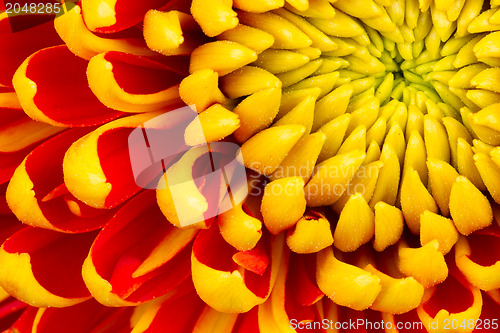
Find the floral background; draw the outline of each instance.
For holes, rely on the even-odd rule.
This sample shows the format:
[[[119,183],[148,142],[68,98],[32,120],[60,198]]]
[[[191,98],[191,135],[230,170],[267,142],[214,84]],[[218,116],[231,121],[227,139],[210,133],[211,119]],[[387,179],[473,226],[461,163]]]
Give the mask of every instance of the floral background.
[[[497,332],[500,313],[500,1],[460,0],[86,0],[61,3],[38,2],[43,14],[34,13],[29,5],[9,15],[6,1],[0,9],[0,236],[0,327],[7,332],[311,332]],[[178,139],[190,153],[200,144],[220,141],[240,145],[250,192],[244,201],[215,217],[208,214],[219,206],[227,189],[225,179],[203,180],[203,153],[182,164],[176,159],[163,161],[163,171],[178,164],[191,186],[185,189],[186,211],[203,217],[194,225],[183,226],[165,175],[156,175],[157,190],[139,187],[130,160],[129,134],[141,126],[155,133],[172,129],[173,123],[153,122],[158,116],[188,105],[197,111],[203,134],[190,125]],[[178,144],[165,140],[165,147]]]

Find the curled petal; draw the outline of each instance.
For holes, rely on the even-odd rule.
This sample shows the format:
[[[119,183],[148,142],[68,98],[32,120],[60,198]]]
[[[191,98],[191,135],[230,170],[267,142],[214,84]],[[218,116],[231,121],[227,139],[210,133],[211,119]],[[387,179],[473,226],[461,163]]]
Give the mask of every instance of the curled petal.
[[[221,140],[232,133],[240,127],[240,121],[238,115],[230,111],[219,104],[215,104],[199,114],[199,117],[194,120],[186,129],[185,134],[185,138],[186,144],[193,146]],[[199,131],[200,124],[202,131]]]
[[[183,230],[173,227],[165,218],[154,202],[154,192],[148,191],[137,196],[119,211],[101,232],[94,242],[88,256],[83,265],[83,277],[88,288],[96,300],[107,306],[123,306],[139,304],[158,297],[173,289],[189,276],[189,263],[190,249],[188,245],[196,234],[196,230]]]
[[[398,313],[398,314],[407,312],[416,308],[420,305],[424,292],[424,287],[413,278],[409,277],[400,279],[393,278],[381,272],[369,264],[365,269],[379,277],[382,288],[380,293],[373,304],[370,308],[381,312]]]
[[[26,59],[14,75],[13,84],[25,112],[32,118],[56,126],[90,126],[107,122],[120,116],[121,112],[111,111],[96,98],[88,86],[85,73],[87,65],[86,61],[73,55],[66,46],[57,46],[38,51]]]
[[[274,41],[274,37],[270,34],[261,30],[251,27],[244,25],[240,24],[232,29],[228,30],[216,37],[220,40],[226,40],[236,42],[249,48],[253,50],[258,54],[269,48],[273,45]]]
[[[66,44],[71,52],[84,59],[89,60],[94,56],[100,53],[108,51],[118,51],[138,55],[156,55],[153,51],[149,50],[143,40],[137,37],[103,38],[92,33],[85,24],[82,17],[82,10],[80,6],[76,5],[65,13],[57,18],[54,23],[55,28],[60,37]],[[106,0],[90,0],[88,1],[83,1],[83,4],[91,2],[100,2],[105,5]]]
[[[455,248],[455,260],[458,268],[471,284],[483,290],[489,291],[500,288],[500,261],[497,255],[500,244],[499,234],[497,229],[492,229],[493,233],[487,233],[488,228],[479,233],[471,235],[467,238],[463,237],[460,238]]]
[[[230,98],[237,98],[250,95],[264,89],[281,88],[281,81],[275,76],[262,68],[251,66],[245,66],[225,76],[221,80],[222,91]]]
[[[334,257],[333,249],[330,247],[318,252],[317,257],[316,276],[318,285],[321,291],[325,293],[334,303],[357,310],[363,310],[371,306],[379,294],[382,288],[379,277],[367,271],[360,268],[343,262]]]
[[[448,253],[458,240],[459,235],[452,221],[446,218],[431,212],[426,211],[420,215],[420,223],[421,227],[420,234],[420,241],[422,246],[435,239],[439,241],[439,249],[444,255]]]
[[[399,269],[404,275],[413,277],[426,288],[433,286],[445,280],[448,275],[448,269],[443,255],[439,250],[439,240],[433,240],[419,248],[410,248],[401,242],[398,251],[399,255],[398,266]]]
[[[219,227],[221,234],[225,241],[240,251],[246,251],[254,248],[257,243],[260,239],[262,235],[262,222],[256,218],[248,214],[241,203],[233,208],[219,215],[218,218]]]
[[[236,264],[232,256],[237,252],[223,240],[216,225],[213,225],[210,229],[201,231],[195,240],[191,260],[191,265],[193,280],[197,292],[206,303],[216,310],[224,312],[246,312],[256,305],[264,302],[268,297],[276,278],[283,254],[283,236],[272,237],[268,235],[260,240],[264,246],[266,255],[269,259],[269,264],[261,276]]]
[[[126,112],[147,112],[164,110],[182,106],[178,89],[182,76],[166,66],[148,59],[124,53],[112,52],[106,52],[93,57],[88,64],[87,75],[90,88],[97,98],[105,105],[113,109]]]
[[[428,331],[429,330],[445,327],[446,323],[455,321],[459,323],[466,322],[471,319],[476,323],[480,316],[483,303],[483,298],[480,290],[464,281],[462,277],[456,277],[451,275],[446,281],[427,291],[428,295],[424,296],[427,300],[417,309],[418,316]],[[474,327],[467,327],[461,332],[472,332]]]
[[[96,232],[73,235],[69,235],[41,229],[27,227],[17,232],[5,242],[0,250],[0,260],[2,264],[0,272],[0,285],[10,294],[23,301],[38,307],[63,307],[73,305],[89,299],[90,295],[83,282],[81,275],[81,266],[93,240],[96,236]]]
[[[39,146],[31,152],[17,169],[8,186],[6,196],[11,210],[23,223],[52,230],[71,233],[88,231],[102,227],[116,211],[103,211],[88,207],[69,193],[65,186],[61,166],[66,149],[76,140],[89,132],[89,129],[74,129],[61,134]],[[52,157],[47,160],[47,156]]]

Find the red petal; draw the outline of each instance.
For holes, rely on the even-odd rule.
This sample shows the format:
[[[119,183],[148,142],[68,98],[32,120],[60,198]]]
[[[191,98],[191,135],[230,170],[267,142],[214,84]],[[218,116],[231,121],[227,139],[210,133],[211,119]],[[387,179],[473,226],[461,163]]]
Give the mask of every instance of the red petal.
[[[120,116],[120,112],[107,109],[94,95],[90,89],[86,78],[87,62],[71,53],[66,46],[58,46],[41,50],[32,55],[18,70],[14,79],[14,86],[25,111],[32,117],[59,126],[90,126],[107,122]],[[36,89],[31,85],[36,83]]]
[[[316,283],[316,254],[312,254],[302,255],[291,252],[288,279],[289,288],[293,291],[293,296],[298,304],[305,306],[309,306],[315,303],[325,295],[318,287]]]
[[[63,308],[51,308],[47,309],[40,314],[39,321],[35,323],[36,332],[41,333],[64,333],[68,332],[77,333],[83,333],[96,332],[103,333],[107,332],[112,333],[130,332],[131,328],[130,319],[133,309],[131,308],[107,308],[92,299],[74,306]]]
[[[32,333],[32,327],[35,320],[36,315],[38,311],[38,308],[30,307],[24,311],[20,317],[16,321],[9,329],[4,332],[6,333]]]
[[[252,250],[246,251],[240,251],[233,255],[233,260],[239,265],[252,272],[262,276],[266,270],[269,263],[269,257],[268,257],[262,242],[259,242]]]

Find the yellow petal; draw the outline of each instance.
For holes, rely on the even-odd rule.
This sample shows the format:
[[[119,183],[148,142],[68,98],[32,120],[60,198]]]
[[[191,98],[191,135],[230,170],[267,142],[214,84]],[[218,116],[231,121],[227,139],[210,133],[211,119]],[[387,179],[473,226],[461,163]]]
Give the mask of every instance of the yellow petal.
[[[334,302],[339,305],[345,306],[357,310],[363,310],[372,305],[381,290],[380,279],[375,275],[358,267],[342,262],[335,258],[332,248],[330,247],[321,251],[317,254],[316,273],[317,282],[320,289]]]
[[[220,232],[225,241],[240,251],[248,251],[255,247],[255,246],[261,237],[262,233],[262,225],[261,221],[247,214],[243,209],[241,204],[240,204],[223,213],[218,216],[218,221]]]
[[[197,26],[196,23],[190,15],[177,11],[164,12],[152,9],[148,11],[144,18],[144,25],[143,32],[146,43],[150,49],[165,55],[188,55],[198,45],[189,38],[184,38],[183,30],[189,28],[193,29]]]
[[[302,178],[306,183],[311,178],[315,164],[326,138],[325,134],[321,132],[316,132],[301,139],[290,151],[277,170],[272,173],[269,177],[272,181],[280,178],[297,176]]]
[[[396,243],[400,238],[402,234],[404,226],[404,222],[403,215],[400,209],[381,201],[375,205],[375,229],[373,246],[375,250],[380,252],[384,250],[388,247]]]
[[[407,174],[410,169],[416,170],[423,184],[426,185],[428,180],[428,173],[427,169],[426,162],[427,157],[423,140],[419,133],[414,130],[410,135],[408,142],[404,159],[403,176]]]
[[[418,307],[424,294],[424,287],[412,277],[403,278],[399,279],[393,278],[381,272],[371,265],[368,265],[365,270],[377,276],[380,280],[382,290],[370,308],[376,311],[398,314],[405,313]]]
[[[269,48],[273,45],[274,41],[274,37],[270,34],[264,31],[245,25],[239,24],[235,28],[228,30],[217,36],[218,40],[225,40],[229,41],[236,42],[249,48],[253,50],[258,54]]]
[[[253,135],[266,128],[271,124],[278,112],[281,99],[281,88],[271,88],[256,92],[246,98],[235,107],[233,111],[240,119],[240,126],[234,133],[235,138],[240,142],[244,142],[250,138]]]
[[[382,201],[391,205],[395,205],[399,187],[400,176],[401,174],[399,160],[393,148],[389,144],[384,144],[381,154],[380,159],[383,163],[383,168],[380,170],[376,187],[373,195],[370,201],[370,207],[374,207],[378,202]]]
[[[334,90],[322,98],[316,103],[313,127],[312,130],[315,131],[328,122],[341,115],[344,114],[347,109],[348,104],[353,92],[353,87],[349,84],[344,84]]]
[[[460,175],[456,180],[452,187],[449,206],[451,216],[459,232],[464,235],[468,235],[475,231],[489,226],[492,222],[493,217],[492,213],[492,209],[488,200],[468,179]]]
[[[401,205],[405,220],[411,232],[418,235],[420,231],[420,214],[427,210],[435,213],[439,212],[437,206],[433,198],[422,183],[418,174],[415,170],[410,168],[403,178],[401,189]]]
[[[461,138],[457,139],[457,158],[458,170],[460,174],[464,176],[472,182],[478,189],[482,191],[487,190],[474,162],[473,156],[474,154],[472,150],[471,146],[468,142]]]
[[[365,32],[362,26],[350,16],[345,14],[341,11],[336,11],[334,19],[328,18],[313,18],[309,19],[310,23],[323,32],[328,35],[339,37],[349,37],[360,36]]]
[[[191,55],[190,68],[189,67],[190,73],[205,69],[210,69],[216,72],[221,76],[225,75],[234,71],[258,59],[256,52],[249,48],[238,43],[229,41],[216,41],[214,42],[206,43],[194,50]]]
[[[484,70],[472,78],[471,82],[472,86],[477,88],[489,90],[495,92],[500,93],[500,68],[490,68]]]
[[[452,249],[453,245],[457,242],[459,235],[452,221],[446,218],[428,211],[425,211],[420,217],[421,230],[420,233],[420,242],[422,246],[430,242],[435,239],[439,242],[439,250],[445,255]]]
[[[434,158],[439,159],[447,163],[450,161],[450,149],[447,134],[445,129],[441,123],[435,118],[427,114],[424,118],[424,135],[425,145],[426,151],[428,158]]]
[[[285,125],[276,127],[269,128],[258,133],[243,144],[241,148],[244,162],[246,167],[265,175],[269,175],[275,171],[295,144],[296,144],[305,132],[305,127],[300,125]]]
[[[500,202],[500,169],[492,160],[489,156],[483,153],[476,153],[474,157],[475,164],[487,189],[491,196],[497,203]]]
[[[318,131],[324,133],[326,136],[326,140],[320,153],[318,160],[322,162],[335,155],[340,147],[343,141],[345,133],[347,129],[350,119],[350,114],[344,114],[332,120],[326,124],[321,127]]]
[[[359,193],[364,197],[367,202],[369,202],[372,196],[376,186],[380,170],[383,166],[383,163],[380,161],[376,161],[360,166],[352,180],[349,183],[346,191],[338,201],[332,207],[339,215],[347,202],[352,195]]]
[[[427,161],[427,167],[429,171],[429,182],[432,194],[441,212],[445,216],[449,216],[449,200],[452,186],[459,174],[452,166],[438,159],[432,158],[429,157]]]
[[[193,17],[198,23],[206,35],[210,37],[214,37],[224,32],[237,26],[239,22],[238,21],[237,14],[232,9],[233,0],[193,0],[191,4],[191,13]]]
[[[282,73],[287,71],[294,70],[308,63],[310,59],[309,57],[305,55],[300,53],[287,50],[265,50],[259,55],[257,60],[254,64],[274,74]]]
[[[306,201],[304,195],[304,182],[302,178],[298,177],[288,177],[271,181],[265,188],[261,206],[261,212],[267,229],[273,234],[277,234],[291,227],[301,218],[305,211],[306,207]]]
[[[317,165],[314,170],[313,176],[306,186],[305,189],[306,198],[308,205],[313,207],[317,206],[330,205],[337,201],[346,189],[348,183],[352,178],[363,161],[365,157],[365,153],[361,151],[354,151],[349,153],[335,156]]]
[[[284,0],[233,0],[233,5],[237,8],[247,12],[261,13],[273,10],[284,6]]]
[[[375,229],[374,215],[371,209],[368,205],[362,194],[356,193],[350,197],[341,212],[339,218],[334,234],[334,246],[344,252],[352,252],[356,250],[362,245],[370,241],[374,235]]]
[[[357,150],[366,151],[366,129],[364,125],[360,125],[347,137],[337,152],[337,154],[342,154]]]
[[[221,87],[223,92],[230,98],[237,98],[250,95],[260,90],[274,88],[281,88],[281,82],[277,77],[265,70],[258,67],[250,66],[245,66],[221,78]]]
[[[465,126],[455,119],[450,117],[445,117],[441,119],[446,130],[450,147],[451,163],[454,167],[458,169],[458,139],[461,138],[466,141],[470,144],[472,144],[472,138]]]
[[[316,100],[314,96],[307,96],[300,102],[289,112],[275,123],[273,126],[280,126],[290,124],[299,124],[305,126],[306,129],[305,134],[309,134],[313,123],[314,112],[315,102]]]
[[[438,240],[433,240],[419,248],[410,248],[404,245],[400,245],[398,251],[399,260],[398,261],[398,268],[404,275],[414,277],[424,288],[428,288],[437,284],[438,284],[446,279],[448,275],[448,269],[443,255],[439,250],[439,244]]]
[[[210,69],[203,69],[195,72],[182,80],[179,87],[179,94],[182,100],[188,105],[195,105],[197,113],[205,110],[210,106],[217,103],[221,104],[225,104],[227,100],[218,87],[218,74]]]
[[[275,40],[272,47],[278,49],[298,49],[311,46],[312,40],[297,27],[285,19],[278,15],[269,12],[260,14],[257,14],[245,12],[240,12],[239,17],[242,23],[267,32],[273,36]]]
[[[238,115],[228,110],[219,104],[215,104],[204,111],[191,123],[186,127],[185,134],[185,140],[186,144],[193,146],[220,140],[233,133],[240,125],[240,121]],[[199,131],[201,125],[202,132]]]

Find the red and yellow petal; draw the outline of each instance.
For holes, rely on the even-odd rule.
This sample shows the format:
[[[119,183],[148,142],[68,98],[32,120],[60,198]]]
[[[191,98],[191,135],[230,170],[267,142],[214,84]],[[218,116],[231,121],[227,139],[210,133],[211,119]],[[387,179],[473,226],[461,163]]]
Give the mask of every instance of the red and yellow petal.
[[[500,252],[500,235],[499,228],[496,226],[482,230],[467,237],[461,237],[455,247],[455,260],[458,268],[471,284],[483,290],[488,291],[500,288],[500,258],[498,255]]]
[[[17,232],[5,242],[0,250],[0,284],[5,290],[18,299],[38,307],[61,307],[73,305],[84,301],[90,298],[90,294],[85,286],[81,274],[81,267],[92,242],[96,235],[96,232],[73,235],[67,235],[47,230],[28,227]]]
[[[233,258],[237,251],[225,242],[221,236],[218,228],[215,223],[210,229],[201,231],[195,241],[191,259],[192,263],[191,267],[194,285],[201,298],[209,305],[216,310],[224,312],[235,312],[240,313],[248,311],[254,306],[262,303],[268,298],[277,275],[279,266],[282,259],[284,240],[282,235],[277,237],[266,235],[261,240],[265,249],[265,257],[260,259],[268,258],[269,262],[264,273],[260,275],[251,271],[249,265],[247,269],[238,265]]]
[[[147,113],[123,118],[104,125],[78,140],[70,146],[65,155],[63,163],[64,181],[69,191],[77,198],[93,208],[111,208],[115,207],[142,189],[136,184],[129,155],[128,138],[134,128],[142,128],[146,122],[159,115],[158,113]],[[137,150],[141,147],[132,147]]]
[[[6,196],[10,208],[19,220],[26,224],[61,232],[74,233],[84,232],[100,228],[109,220],[116,210],[104,211],[89,207],[69,193],[64,183],[63,174],[61,166],[65,152],[74,141],[87,134],[91,129],[72,129],[57,136],[44,143],[33,150],[16,170],[8,186]]]
[[[86,74],[87,61],[73,55],[66,46],[57,46],[38,51],[26,59],[16,72],[13,81],[14,87],[25,112],[32,118],[56,126],[90,126],[103,123],[119,117],[122,113],[110,110],[97,99],[88,86]]]

